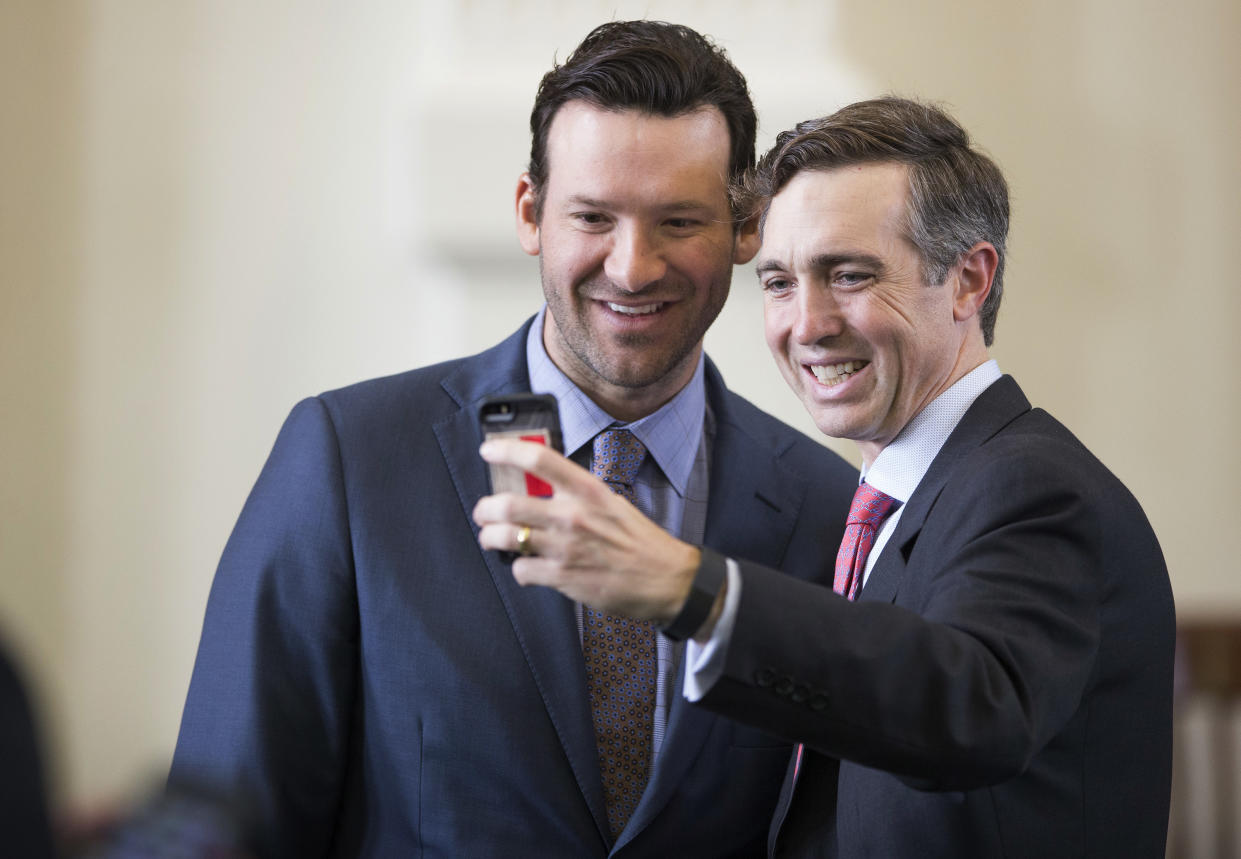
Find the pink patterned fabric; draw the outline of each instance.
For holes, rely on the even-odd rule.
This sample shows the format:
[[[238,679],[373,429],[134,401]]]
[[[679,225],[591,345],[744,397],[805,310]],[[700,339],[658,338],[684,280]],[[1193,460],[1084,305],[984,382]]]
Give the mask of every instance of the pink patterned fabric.
[[[895,499],[862,482],[855,493],[847,519],[846,529],[836,560],[833,583],[833,590],[851,601],[855,600],[862,584],[867,560],[879,526],[897,504]],[[798,744],[795,754],[794,781],[798,778],[804,754],[804,744]]]
[[[854,495],[848,516],[846,529],[836,560],[833,584],[833,590],[851,600],[855,600],[862,583],[866,562],[880,524],[897,503],[895,499],[862,482]]]

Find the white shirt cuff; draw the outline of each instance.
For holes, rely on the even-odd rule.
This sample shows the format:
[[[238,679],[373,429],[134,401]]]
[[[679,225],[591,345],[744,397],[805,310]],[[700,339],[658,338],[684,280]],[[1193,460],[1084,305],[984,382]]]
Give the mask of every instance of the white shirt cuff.
[[[726,558],[727,587],[724,606],[709,640],[703,645],[692,639],[687,642],[685,679],[683,686],[683,696],[693,703],[705,696],[722,674],[728,646],[731,640],[739,605],[741,586],[741,578],[738,565],[732,558]]]

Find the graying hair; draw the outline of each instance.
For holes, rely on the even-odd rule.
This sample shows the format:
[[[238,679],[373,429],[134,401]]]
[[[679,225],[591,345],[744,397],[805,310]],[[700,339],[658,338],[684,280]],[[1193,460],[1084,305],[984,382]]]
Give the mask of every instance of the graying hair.
[[[854,103],[826,117],[806,121],[779,135],[774,146],[733,190],[735,206],[744,216],[759,217],[761,230],[772,198],[798,173],[807,170],[828,170],[860,163],[902,163],[909,167],[909,201],[905,226],[908,238],[918,250],[926,283],[940,286],[954,265],[980,240],[993,244],[999,257],[992,285],[979,314],[985,345],[991,346],[1001,298],[1010,212],[1007,183],[998,167],[988,156],[971,147],[968,134],[952,117],[937,107],[902,98],[888,97]]]

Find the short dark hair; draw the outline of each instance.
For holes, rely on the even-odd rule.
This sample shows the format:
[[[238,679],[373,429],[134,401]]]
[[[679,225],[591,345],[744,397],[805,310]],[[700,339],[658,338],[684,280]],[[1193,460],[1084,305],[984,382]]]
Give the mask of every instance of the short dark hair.
[[[530,120],[532,143],[528,170],[534,190],[536,217],[541,217],[542,191],[548,178],[547,137],[556,113],[567,102],[579,99],[606,111],[632,109],[659,116],[677,117],[708,105],[721,110],[730,134],[729,180],[739,179],[755,162],[756,115],[744,77],[720,47],[689,27],[657,21],[608,22],[594,29],[561,65],[554,66],[540,82]]]
[[[775,144],[743,182],[734,184],[734,204],[744,215],[764,217],[771,200],[797,173],[807,170],[826,170],[862,163],[902,163],[909,168],[909,202],[906,217],[906,233],[919,252],[925,280],[934,286],[943,283],[953,265],[978,241],[991,242],[999,257],[991,290],[979,313],[985,345],[991,346],[1001,297],[1010,211],[1007,184],[999,168],[989,157],[972,147],[966,130],[941,108],[907,99],[887,97],[850,104],[827,117],[805,121],[779,135]]]

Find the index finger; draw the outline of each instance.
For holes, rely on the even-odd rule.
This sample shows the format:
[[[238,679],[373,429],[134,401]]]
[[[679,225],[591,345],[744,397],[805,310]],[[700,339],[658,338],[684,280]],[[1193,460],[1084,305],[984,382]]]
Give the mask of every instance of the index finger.
[[[596,479],[586,470],[577,465],[558,452],[542,444],[511,439],[491,439],[481,444],[480,454],[485,461],[495,464],[504,464],[517,467],[552,485],[554,489],[580,493],[589,490]]]

